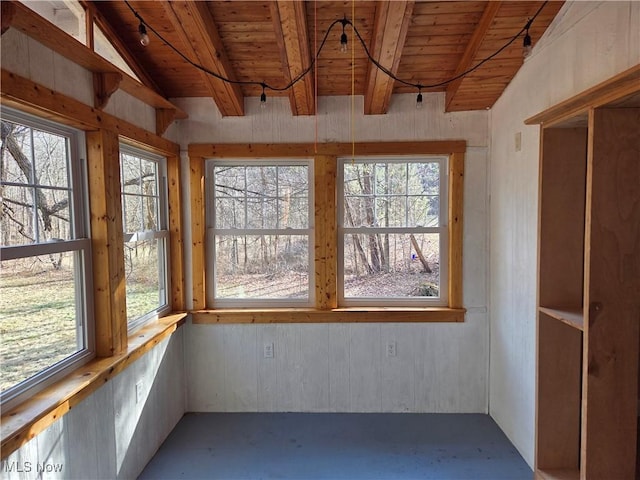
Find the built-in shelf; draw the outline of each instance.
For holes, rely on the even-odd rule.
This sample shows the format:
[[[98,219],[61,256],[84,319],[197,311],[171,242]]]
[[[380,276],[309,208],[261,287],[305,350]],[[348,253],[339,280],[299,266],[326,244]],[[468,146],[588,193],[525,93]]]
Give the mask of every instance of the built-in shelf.
[[[536,473],[536,478],[542,480],[579,480],[580,476],[580,473],[578,469],[550,469],[548,470],[538,470]]]
[[[536,447],[535,476],[536,480],[625,479],[640,478],[636,448],[631,447],[639,440],[636,424],[638,414],[639,352],[637,314],[639,302],[640,278],[630,272],[622,274],[611,265],[629,265],[640,259],[638,250],[619,248],[637,237],[635,228],[640,221],[640,192],[637,188],[640,176],[635,159],[640,148],[640,86],[638,82],[639,66],[593,89],[585,97],[565,102],[533,118],[543,123],[541,138],[539,198],[536,420]],[[598,97],[595,105],[585,105],[584,98],[592,99]],[[610,363],[615,352],[615,368]]]
[[[557,308],[539,307],[539,311],[545,314],[579,330],[583,331],[584,325],[584,317],[582,308],[569,308],[567,307]]]

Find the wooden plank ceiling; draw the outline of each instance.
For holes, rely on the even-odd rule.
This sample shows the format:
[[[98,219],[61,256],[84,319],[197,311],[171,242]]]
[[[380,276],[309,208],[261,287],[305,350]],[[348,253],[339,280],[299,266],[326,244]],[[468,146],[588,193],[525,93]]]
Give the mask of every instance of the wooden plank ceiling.
[[[188,63],[149,30],[150,44],[144,48],[138,41],[138,20],[123,1],[92,1],[103,25],[108,26],[109,36],[118,35],[114,45],[126,45],[127,57],[137,62],[135,69],[142,81],[165,97],[212,97],[224,116],[244,115],[244,97],[262,95],[261,82],[280,89],[311,66],[311,72],[286,91],[266,90],[267,96],[288,96],[293,115],[314,115],[316,96],[330,95],[364,95],[365,114],[385,114],[394,93],[418,93],[417,88],[395,81],[373,66],[348,24],[345,30],[349,40],[347,52],[340,52],[341,23],[334,26],[314,66],[313,57],[333,21],[346,18],[353,22],[372,56],[399,78],[413,84],[438,86],[423,88],[423,92],[446,92],[446,111],[478,110],[491,107],[523,63],[522,36],[493,58],[469,74],[455,81],[444,83],[472,67],[502,47],[527,24],[544,2],[538,1],[287,1],[158,1],[130,0],[129,5],[155,30],[192,61],[226,78],[251,84],[229,84],[199,70]],[[529,29],[535,45],[565,2],[553,1],[546,4]]]

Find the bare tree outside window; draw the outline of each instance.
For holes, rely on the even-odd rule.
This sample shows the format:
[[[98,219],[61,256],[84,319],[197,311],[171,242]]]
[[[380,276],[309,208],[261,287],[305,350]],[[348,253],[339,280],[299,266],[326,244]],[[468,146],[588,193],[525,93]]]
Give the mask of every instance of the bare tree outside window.
[[[2,379],[1,385],[3,394],[8,390],[81,351],[86,347],[82,259],[89,241],[76,242],[80,232],[76,232],[77,216],[82,217],[80,205],[74,205],[74,183],[79,181],[78,175],[73,173],[70,135],[53,128],[49,130],[3,119],[0,123],[0,238],[2,250],[2,260],[0,264],[0,316]]]
[[[344,159],[342,163],[342,237],[343,298],[395,299],[417,297],[431,297],[437,300],[441,295],[441,247],[446,228],[441,207],[441,199],[443,187],[443,160],[388,160]]]
[[[125,240],[124,249],[125,265],[127,317],[130,327],[138,326],[151,316],[168,307],[167,288],[167,268],[166,243],[168,238],[166,206],[162,192],[165,187],[162,178],[162,168],[164,160],[122,145],[120,158],[121,174],[123,224]]]
[[[211,169],[213,184],[212,198],[213,214],[209,222],[213,232],[213,245],[215,249],[215,296],[216,300],[233,299],[293,299],[309,301],[309,238],[310,229],[309,168],[307,164],[278,163],[274,164],[247,164],[239,163],[215,164]]]

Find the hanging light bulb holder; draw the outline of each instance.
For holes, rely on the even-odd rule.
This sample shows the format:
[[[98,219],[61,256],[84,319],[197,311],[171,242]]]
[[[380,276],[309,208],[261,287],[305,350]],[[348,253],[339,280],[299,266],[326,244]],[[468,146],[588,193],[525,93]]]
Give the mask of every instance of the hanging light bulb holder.
[[[266,93],[265,88],[266,90],[266,84],[262,83],[264,84],[261,84],[262,88],[262,92],[260,96],[260,106],[262,109],[266,108],[266,104],[267,100]]]
[[[528,30],[527,29],[523,42],[523,55],[526,59],[530,54],[531,56],[532,48],[532,40],[530,35],[529,34]]]
[[[525,35],[523,41],[523,54],[524,58],[526,58],[531,54],[533,46],[532,45],[532,40],[530,35],[529,32],[533,19],[530,18],[525,26]]]
[[[421,90],[421,88],[419,88],[419,91],[417,95],[416,102],[416,109],[422,109],[423,105],[423,96]]]
[[[138,26],[139,38],[140,44],[145,47],[149,45],[150,41],[149,34],[148,36],[147,30],[143,22],[141,21]]]
[[[348,49],[348,38],[345,30],[346,26],[346,25],[351,24],[350,23],[345,16],[342,20],[338,21],[341,23],[342,27],[342,33],[340,37],[340,50],[342,53],[346,53]]]

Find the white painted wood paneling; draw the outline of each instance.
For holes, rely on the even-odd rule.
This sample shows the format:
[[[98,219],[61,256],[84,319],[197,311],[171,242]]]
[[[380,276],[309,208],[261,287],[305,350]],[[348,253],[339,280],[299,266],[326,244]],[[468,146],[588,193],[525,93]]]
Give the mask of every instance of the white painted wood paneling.
[[[315,141],[316,121],[319,142],[352,142],[351,115],[351,97],[319,97],[318,116],[291,116],[289,100],[285,97],[269,98],[266,109],[260,108],[258,98],[245,98],[246,115],[242,117],[222,117],[210,98],[184,98],[174,99],[175,103],[189,114],[189,119],[180,122],[181,128],[179,140],[184,149],[189,143],[234,143],[238,142],[255,143],[309,142]],[[444,93],[423,94],[425,99],[423,109],[415,109],[415,94],[394,95],[388,113],[384,115],[363,115],[363,96],[357,96],[354,118],[355,126],[355,141],[396,141],[466,139],[469,146],[487,146],[488,128],[486,111],[444,113]]]
[[[22,61],[28,60],[29,70],[28,78],[33,80],[40,79],[39,83],[51,89],[55,89],[55,74],[54,57],[55,53],[30,37],[26,37],[28,45],[28,55]],[[3,52],[3,68],[4,66],[4,50]]]
[[[1,54],[2,68],[9,71],[26,78],[30,78],[30,64],[24,60],[29,57],[29,38],[14,29],[9,29],[2,35],[0,44]]]
[[[17,74],[93,107],[93,77],[91,72],[22,33],[11,28],[2,35],[1,49],[2,68]],[[104,110],[108,113],[149,131],[155,132],[155,109],[121,90],[117,90],[112,96]],[[176,129],[172,130],[174,137]]]
[[[243,324],[237,328],[232,328],[225,324],[222,328],[224,335],[224,360],[220,366],[224,368],[225,386],[225,403],[227,411],[256,411],[258,389],[256,363],[256,354],[257,330]]]
[[[512,441],[529,464],[533,464],[535,428],[535,301],[536,297],[539,130],[538,126],[524,126],[525,119],[626,69],[640,63],[640,9],[637,2],[567,2],[543,39],[535,46],[532,54],[491,111],[490,208],[490,290],[491,322],[490,377],[490,413]],[[514,135],[522,132],[522,151],[515,152]]]
[[[350,97],[320,97],[317,116],[292,116],[287,98],[268,98],[267,109],[261,109],[256,98],[245,99],[246,116],[222,118],[210,98],[178,98],[175,102],[189,114],[189,119],[181,122],[179,138],[184,151],[190,143],[267,143],[314,142],[317,127],[319,142],[441,140],[462,139],[468,142],[464,191],[465,200],[464,243],[464,304],[470,311],[465,325],[400,324],[296,325],[189,325],[187,358],[188,404],[192,411],[228,411],[247,410],[257,391],[256,407],[257,411],[419,411],[487,412],[488,345],[487,300],[487,211],[488,115],[486,111],[444,113],[444,94],[427,94],[422,111],[415,108],[415,95],[394,95],[387,115],[363,115],[362,97],[356,97],[354,139],[351,128],[352,114]],[[388,358],[384,354],[387,341],[397,341],[398,357]],[[263,359],[263,349],[266,342],[274,343],[275,359]],[[190,241],[186,241],[186,279],[191,279]],[[190,217],[189,202],[184,201],[184,213],[187,224]],[[188,174],[188,158],[182,158],[183,174]],[[256,346],[253,334],[238,333],[247,329],[255,329]],[[252,347],[256,349],[255,359],[248,354]]]
[[[276,362],[276,403],[278,411],[297,411],[300,404],[302,385],[301,367],[300,334],[300,325],[292,324],[282,324],[277,326],[277,340],[274,346],[274,355]],[[227,329],[232,330],[238,327],[230,324]]]
[[[300,405],[305,405],[307,410],[313,412],[325,412],[329,410],[329,394],[330,390],[329,375],[329,324],[324,324],[300,325],[300,368],[301,382]]]
[[[53,424],[38,436],[36,438],[38,446],[38,467],[35,469],[41,471],[41,477],[52,480],[66,478],[64,470],[64,466],[66,462],[66,456],[65,433],[64,435],[66,417],[64,417]]]
[[[381,392],[379,386],[381,353],[380,344],[380,324],[352,324],[350,331],[350,348],[349,369],[351,373],[350,386],[350,407],[351,411],[372,412],[381,411]]]
[[[350,385],[351,373],[349,368],[350,348],[350,336],[351,324],[329,324],[328,350],[329,358],[329,411],[334,412],[342,412],[349,411],[350,407]]]
[[[277,380],[277,364],[275,355],[279,355],[279,352],[274,352],[274,358],[264,358],[264,346],[273,344],[275,346],[278,342],[278,326],[274,324],[265,324],[257,327],[257,342],[256,347],[258,394],[257,402],[258,406],[258,411],[269,412],[273,412],[277,411],[277,393],[278,389]]]
[[[166,339],[131,365],[123,372],[94,392],[48,428],[12,454],[3,462],[0,470],[2,478],[15,479],[93,479],[136,478],[184,413],[185,409],[184,384],[183,329],[179,329],[172,337]],[[142,401],[136,404],[135,383],[141,380],[144,384]],[[62,469],[55,472],[55,465]]]
[[[380,410],[388,412],[413,412],[415,407],[415,359],[419,357],[414,340],[416,334],[419,327],[415,326],[404,328],[397,324],[382,324],[380,328],[380,344],[378,348],[380,355],[380,370],[379,385],[381,400]],[[387,356],[387,348],[390,342],[395,344],[396,356]]]
[[[219,325],[187,325],[188,350],[186,358],[188,401],[188,411],[230,411],[363,412],[486,412],[487,368],[486,354],[488,335],[486,313],[468,313],[467,322],[460,324],[317,324]],[[386,357],[386,346],[389,341],[396,342],[397,357]],[[265,343],[274,343],[274,358],[264,358],[263,352]]]

